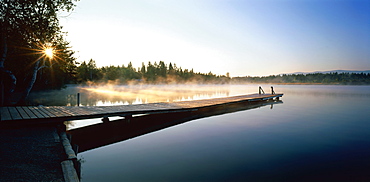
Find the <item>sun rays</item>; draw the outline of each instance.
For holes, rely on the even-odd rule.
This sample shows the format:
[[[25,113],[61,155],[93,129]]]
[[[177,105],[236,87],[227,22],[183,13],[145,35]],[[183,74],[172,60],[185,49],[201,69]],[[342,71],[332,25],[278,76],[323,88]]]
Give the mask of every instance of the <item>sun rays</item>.
[[[54,55],[54,48],[50,47],[45,47],[47,48],[44,48],[43,52],[47,58],[52,59],[53,59]]]
[[[34,63],[39,62],[41,61],[45,68],[45,63],[48,61],[50,64],[50,66],[64,60],[59,56],[61,55],[63,50],[61,49],[57,49],[56,46],[51,43],[44,43],[38,42],[33,44],[32,48],[28,48],[22,47],[19,49],[25,49],[29,51],[28,53],[24,54],[25,55],[35,56],[34,60],[31,62],[30,62],[29,66],[33,65]]]
[[[44,60],[46,59],[50,61],[54,61],[61,60],[61,58],[57,55],[60,54],[60,50],[56,49],[56,47],[50,43],[37,43],[39,44],[35,46],[38,48],[34,49],[31,49],[36,53],[34,54],[40,55],[38,59],[36,60],[44,59]]]

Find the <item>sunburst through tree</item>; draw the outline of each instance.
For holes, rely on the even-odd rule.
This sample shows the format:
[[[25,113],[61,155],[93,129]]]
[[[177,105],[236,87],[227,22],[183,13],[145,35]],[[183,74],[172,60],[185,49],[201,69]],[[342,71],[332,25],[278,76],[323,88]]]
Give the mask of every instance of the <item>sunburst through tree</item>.
[[[44,49],[43,52],[46,56],[47,57],[50,59],[52,59],[54,55],[54,49],[52,47],[48,47]]]
[[[17,91],[22,93],[18,100],[18,104],[27,104],[26,100],[36,80],[38,80],[37,89],[48,89],[61,88],[65,84],[72,81],[74,77],[73,72],[75,69],[75,59],[69,43],[64,38],[67,32],[63,32],[59,22],[60,15],[64,13],[68,13],[72,11],[76,5],[77,0],[34,0],[30,1],[18,0],[0,0],[0,53],[1,57],[0,62],[0,68],[5,68],[14,73],[17,79]]]

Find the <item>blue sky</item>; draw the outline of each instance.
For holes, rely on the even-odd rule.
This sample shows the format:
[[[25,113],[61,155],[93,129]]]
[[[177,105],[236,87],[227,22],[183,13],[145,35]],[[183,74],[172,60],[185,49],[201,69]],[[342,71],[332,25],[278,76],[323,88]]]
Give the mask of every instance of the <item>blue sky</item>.
[[[335,70],[339,69],[360,70],[370,70],[370,1],[328,0],[105,0],[81,0],[73,13],[61,19],[61,24],[68,33],[67,39],[77,53],[78,61],[94,59],[98,66],[119,65],[126,65],[131,61],[135,67],[139,67],[142,63],[163,61],[175,63],[185,69],[193,69],[197,72],[223,74],[229,72],[231,76],[258,76],[284,73]]]

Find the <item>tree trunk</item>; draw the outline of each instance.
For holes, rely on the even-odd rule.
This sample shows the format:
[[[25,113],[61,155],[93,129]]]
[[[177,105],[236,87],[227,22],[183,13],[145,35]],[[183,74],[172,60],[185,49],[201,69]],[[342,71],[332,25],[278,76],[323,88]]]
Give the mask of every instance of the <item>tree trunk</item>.
[[[11,97],[16,85],[16,78],[12,72],[5,69],[4,67],[4,63],[6,59],[8,50],[7,43],[8,30],[9,18],[8,19],[9,13],[9,5],[5,11],[5,15],[3,19],[1,20],[0,25],[1,25],[0,30],[0,80],[1,84],[0,89],[0,106],[12,105],[11,104]],[[9,4],[9,1],[5,1],[2,3]]]
[[[0,31],[1,31],[0,34],[1,37],[0,38],[1,39],[0,42],[0,68],[4,68],[4,64],[7,54],[7,35],[8,30],[9,12],[9,6],[5,11],[5,15],[1,22],[0,23],[1,26]],[[7,1],[2,2],[8,4],[9,2]]]
[[[25,105],[26,103],[26,99],[28,98],[29,94],[32,89],[34,84],[36,81],[37,77],[37,73],[39,70],[39,65],[41,60],[39,60],[35,63],[31,79],[28,84],[28,85],[23,92],[19,101],[18,100],[18,105]]]
[[[2,74],[0,80],[0,107],[3,106],[5,101],[4,100],[4,90],[2,78]]]
[[[6,57],[7,51],[6,39],[4,29],[4,27],[1,27],[0,38],[1,39],[0,44],[0,69],[3,68],[4,68],[4,62]],[[0,73],[0,106],[3,106],[4,104],[4,90],[5,92],[3,85],[3,75],[4,74]],[[1,24],[2,26],[4,25],[2,24]]]
[[[1,29],[1,40],[0,49],[1,47],[0,52],[0,68],[4,68],[4,63],[6,58],[7,52],[7,44],[5,31],[3,26]]]

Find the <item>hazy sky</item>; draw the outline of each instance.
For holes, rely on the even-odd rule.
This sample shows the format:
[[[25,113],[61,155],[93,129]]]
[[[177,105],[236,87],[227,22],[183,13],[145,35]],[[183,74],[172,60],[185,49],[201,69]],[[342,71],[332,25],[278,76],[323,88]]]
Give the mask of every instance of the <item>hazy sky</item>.
[[[79,61],[92,59],[96,60],[98,66],[121,65],[126,65],[131,61],[135,67],[139,67],[142,63],[163,61],[167,63],[171,62],[184,69],[194,68],[195,72],[222,74],[229,72],[231,76],[259,75],[265,75],[303,71],[323,71],[339,69],[364,70],[370,70],[370,1],[330,0],[104,0],[81,0],[72,14],[60,21],[68,33],[67,40],[71,42]]]

